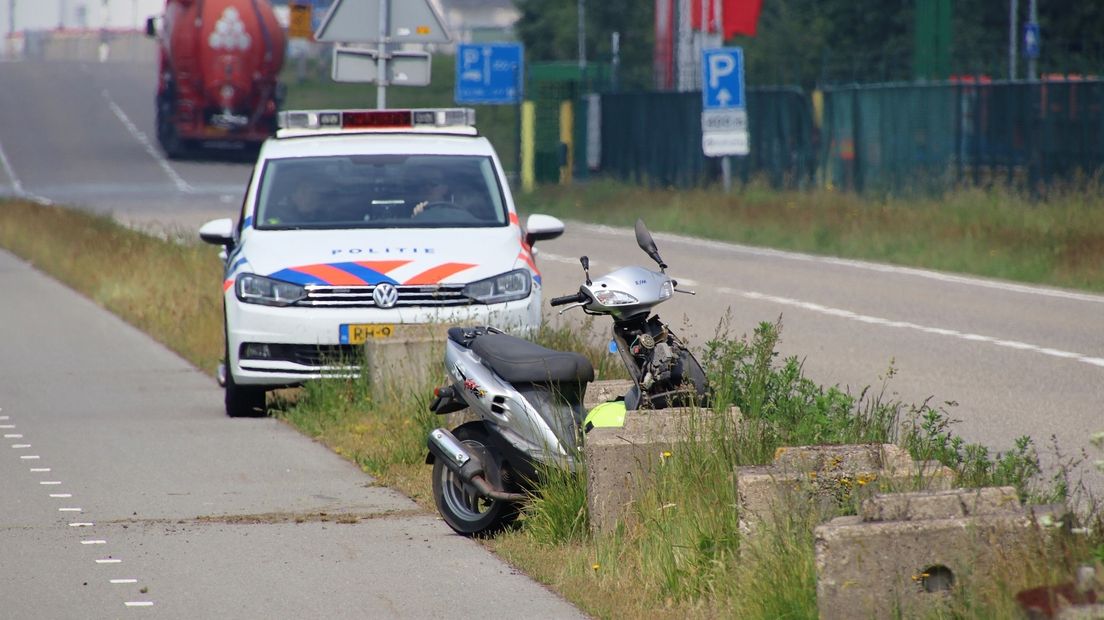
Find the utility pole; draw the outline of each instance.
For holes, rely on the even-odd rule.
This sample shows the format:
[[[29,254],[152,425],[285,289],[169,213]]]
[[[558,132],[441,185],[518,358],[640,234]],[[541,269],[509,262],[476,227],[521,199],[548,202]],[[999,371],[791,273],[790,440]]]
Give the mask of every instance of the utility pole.
[[[1029,56],[1028,63],[1028,79],[1033,81],[1038,79],[1037,68],[1037,60],[1034,54]],[[1029,0],[1029,23],[1034,24],[1038,24],[1037,7],[1037,0]]]
[[[577,27],[578,49],[578,63],[581,77],[584,73],[587,65],[586,56],[586,41],[585,0],[577,0]]]
[[[1018,25],[1018,0],[1010,0],[1009,19],[1009,73],[1008,77],[1011,81],[1016,79],[1017,59]]]
[[[389,19],[389,8],[390,0],[379,0],[379,51],[377,68],[378,72],[377,93],[377,109],[382,109],[386,108],[387,67],[388,41],[390,29],[388,21]]]

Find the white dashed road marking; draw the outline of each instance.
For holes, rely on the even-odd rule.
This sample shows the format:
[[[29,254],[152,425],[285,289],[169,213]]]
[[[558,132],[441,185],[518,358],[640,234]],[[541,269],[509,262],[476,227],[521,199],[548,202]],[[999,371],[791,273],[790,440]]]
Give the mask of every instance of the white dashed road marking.
[[[66,493],[49,494],[50,498],[72,498],[72,494]]]
[[[129,132],[145,149],[163,170],[181,192],[191,193],[195,190],[174,170],[165,158],[161,155],[142,131],[138,129],[105,89],[101,92],[111,110]]]
[[[81,540],[79,544],[86,545],[97,545],[106,544],[106,540],[95,539],[97,540]]]
[[[125,606],[130,607],[147,607],[155,605],[150,601],[129,601],[125,602]]]
[[[74,522],[67,524],[71,527],[93,527],[95,523],[89,522]]]
[[[63,483],[60,481],[40,481],[40,485],[59,485]]]
[[[22,455],[21,454],[20,459],[27,460],[36,460],[40,459],[40,455]]]
[[[23,438],[23,434],[6,434],[5,433],[4,438],[13,439],[19,439]]]
[[[94,563],[101,564],[115,564],[123,562],[121,559],[113,558],[105,558],[103,559],[96,559]]]
[[[139,581],[136,579],[125,578],[123,579],[113,579],[109,580],[109,583],[116,584],[133,584]]]
[[[82,509],[78,507],[64,507],[57,510],[60,512],[82,512]]]
[[[37,473],[50,472],[52,468],[30,468],[31,473]]]

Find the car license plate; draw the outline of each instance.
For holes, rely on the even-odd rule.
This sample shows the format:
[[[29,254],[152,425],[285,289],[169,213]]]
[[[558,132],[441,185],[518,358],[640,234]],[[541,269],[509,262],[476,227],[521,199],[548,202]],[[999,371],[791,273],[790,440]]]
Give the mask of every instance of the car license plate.
[[[390,324],[341,324],[339,332],[339,342],[342,344],[351,344],[355,345],[362,344],[371,339],[379,339],[388,338],[393,335],[395,330],[394,325]]]

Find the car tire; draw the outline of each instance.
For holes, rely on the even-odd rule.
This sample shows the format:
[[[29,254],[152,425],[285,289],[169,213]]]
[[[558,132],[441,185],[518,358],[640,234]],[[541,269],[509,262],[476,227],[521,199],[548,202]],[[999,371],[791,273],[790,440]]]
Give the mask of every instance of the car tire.
[[[233,369],[229,352],[229,341],[227,332],[225,350],[226,380],[224,396],[225,411],[227,416],[232,418],[247,417],[262,417],[267,415],[266,404],[266,391],[264,387],[239,385],[234,380]]]

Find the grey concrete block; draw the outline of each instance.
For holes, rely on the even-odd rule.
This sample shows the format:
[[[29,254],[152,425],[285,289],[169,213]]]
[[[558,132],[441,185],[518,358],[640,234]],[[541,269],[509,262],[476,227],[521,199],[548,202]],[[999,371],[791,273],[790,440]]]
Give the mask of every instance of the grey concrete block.
[[[593,381],[587,386],[584,398],[584,409],[587,411],[604,402],[610,401],[623,396],[634,385],[632,380],[626,380],[616,379],[614,380],[605,380]]]
[[[1005,498],[1016,496],[1013,488],[969,489],[928,494],[914,493],[905,501],[889,496],[878,496],[869,501],[869,515],[884,519],[871,521],[862,516],[839,517],[815,528],[818,609],[822,620],[893,617],[899,613],[905,617],[919,617],[938,612],[951,587],[980,580],[992,580],[1001,563],[1021,561],[1039,549],[1045,535],[1044,514],[1052,519],[1061,512],[1056,506],[1027,509],[1005,503]]]
[[[400,325],[395,326],[395,333],[390,337],[371,340],[365,343],[365,368],[372,385],[404,389],[417,389],[438,383],[445,377],[445,371],[442,362],[449,324]]]
[[[746,532],[752,531],[758,521],[768,518],[776,512],[789,510],[795,505],[808,506],[812,503],[817,511],[828,515],[878,492],[924,489],[947,489],[953,484],[953,471],[935,462],[915,462],[904,448],[891,444],[857,444],[852,445],[799,446],[778,448],[772,465],[737,467],[735,475],[741,522]]]
[[[676,449],[679,444],[689,440],[691,423],[695,420],[703,424],[716,419],[711,411],[671,408],[673,409],[627,412],[624,428],[594,428],[585,437],[584,454],[588,479],[588,506],[592,530],[596,532],[608,532],[614,528],[645,486],[666,452]],[[740,423],[739,409],[733,408],[727,412],[728,422],[734,427]]]

